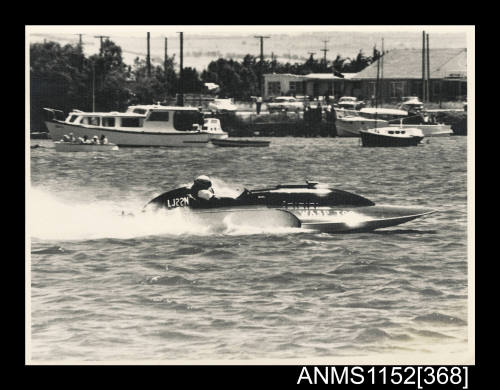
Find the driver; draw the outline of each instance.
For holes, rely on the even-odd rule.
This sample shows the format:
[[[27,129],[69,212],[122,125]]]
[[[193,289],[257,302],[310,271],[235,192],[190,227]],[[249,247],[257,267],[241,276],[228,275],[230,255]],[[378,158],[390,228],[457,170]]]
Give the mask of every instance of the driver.
[[[191,194],[195,199],[200,200],[209,200],[214,198],[214,192],[211,181],[209,177],[205,175],[202,175],[197,177],[194,181],[193,185],[191,187]]]

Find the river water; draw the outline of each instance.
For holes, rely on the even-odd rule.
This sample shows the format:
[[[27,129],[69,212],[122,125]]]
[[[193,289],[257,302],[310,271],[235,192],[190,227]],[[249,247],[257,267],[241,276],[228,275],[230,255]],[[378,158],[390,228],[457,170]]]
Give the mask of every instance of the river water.
[[[467,174],[467,137],[430,138],[428,144],[407,148],[362,148],[356,138],[271,138],[270,148],[123,148],[113,153],[57,153],[49,140],[31,140],[42,147],[31,149],[31,184],[27,204],[27,223],[31,238],[31,296],[31,328],[30,351],[32,361],[207,360],[214,363],[219,360],[332,358],[408,354],[430,357],[444,353],[450,356],[468,351]],[[202,173],[212,177],[215,189],[224,194],[241,187],[257,188],[314,179],[363,196],[382,204],[429,206],[440,213],[376,232],[336,235],[293,229],[259,230],[242,227],[216,231],[184,221],[181,216],[121,215],[135,212],[156,195],[189,182]]]

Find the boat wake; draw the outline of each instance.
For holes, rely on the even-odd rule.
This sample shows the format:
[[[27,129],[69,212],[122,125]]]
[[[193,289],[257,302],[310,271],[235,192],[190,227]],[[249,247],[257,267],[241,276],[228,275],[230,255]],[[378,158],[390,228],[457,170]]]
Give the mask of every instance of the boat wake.
[[[269,227],[247,226],[240,221],[236,224],[230,219],[225,220],[223,225],[209,225],[207,221],[199,220],[191,211],[178,209],[170,211],[167,215],[163,210],[143,212],[144,200],[128,201],[119,204],[115,202],[103,201],[93,201],[85,204],[80,200],[75,202],[63,199],[59,196],[40,189],[32,188],[28,194],[27,209],[27,219],[28,235],[32,238],[43,240],[55,240],[60,241],[101,239],[105,238],[128,239],[147,236],[170,235],[212,235],[216,234],[233,235],[272,234],[284,234],[305,232],[299,228]],[[230,189],[226,187],[225,192],[230,193]]]

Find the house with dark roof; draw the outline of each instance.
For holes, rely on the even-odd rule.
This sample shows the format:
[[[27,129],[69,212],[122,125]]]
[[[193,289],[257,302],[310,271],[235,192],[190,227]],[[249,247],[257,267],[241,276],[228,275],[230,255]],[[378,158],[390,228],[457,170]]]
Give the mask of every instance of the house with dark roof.
[[[422,99],[423,88],[422,83],[422,49],[394,49],[387,52],[384,56],[361,71],[351,79],[352,83],[346,92],[353,96],[369,99],[374,96],[377,76],[377,67],[379,67],[380,77],[379,88],[381,100],[387,102],[391,101],[395,102],[406,96],[417,96]],[[467,93],[467,54],[466,49],[442,49],[437,48],[429,50],[429,66],[430,70],[429,95],[430,101],[464,100]]]

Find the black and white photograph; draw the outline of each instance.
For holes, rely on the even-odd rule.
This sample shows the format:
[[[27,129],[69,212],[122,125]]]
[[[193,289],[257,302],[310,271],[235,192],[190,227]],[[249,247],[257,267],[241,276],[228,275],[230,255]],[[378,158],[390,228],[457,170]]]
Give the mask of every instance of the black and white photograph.
[[[122,364],[295,365],[371,364],[400,365],[475,365],[474,101],[475,27],[463,25],[107,25],[25,25],[26,276],[26,365]]]

